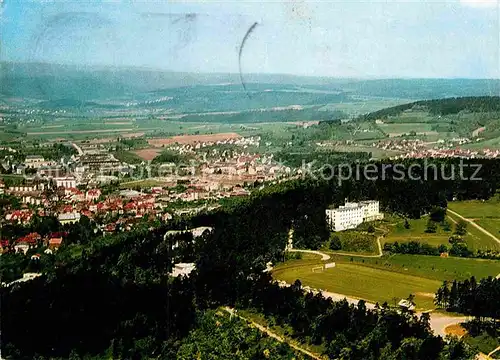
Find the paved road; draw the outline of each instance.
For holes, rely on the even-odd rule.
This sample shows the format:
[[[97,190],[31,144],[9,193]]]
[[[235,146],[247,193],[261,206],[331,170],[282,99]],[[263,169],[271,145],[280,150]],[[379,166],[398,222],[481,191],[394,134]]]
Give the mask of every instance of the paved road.
[[[429,312],[430,316],[430,326],[435,335],[446,337],[445,328],[452,325],[461,323],[471,318],[463,316],[456,316],[448,315],[443,313]],[[322,295],[326,298],[330,298],[334,301],[340,301],[344,299],[350,304],[357,305],[360,299],[344,295],[344,294],[335,293],[326,291],[322,291]],[[365,304],[368,309],[375,309],[375,304],[365,300]],[[315,294],[320,291],[306,286],[303,286],[304,290],[313,292]],[[278,281],[279,286],[292,286],[282,281]],[[416,312],[416,316],[421,316],[424,312]]]
[[[489,353],[488,356],[490,357],[495,353],[499,351],[500,351],[500,346],[498,347]]]
[[[475,227],[482,232],[490,237],[498,243],[500,244],[500,239],[482,227],[473,221],[464,217],[458,213],[454,211],[453,211],[448,208],[447,211],[465,221],[469,223],[473,226]]]

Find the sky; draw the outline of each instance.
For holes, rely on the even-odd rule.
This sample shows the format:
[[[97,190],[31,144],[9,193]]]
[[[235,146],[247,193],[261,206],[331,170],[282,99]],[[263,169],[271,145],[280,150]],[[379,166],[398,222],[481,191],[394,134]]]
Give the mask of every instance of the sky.
[[[141,1],[41,0],[1,0],[0,24],[0,61],[39,62],[84,65],[131,66],[187,72],[239,72],[254,73],[280,73],[314,76],[377,78],[401,77],[410,78],[500,78],[500,0],[460,0],[370,1],[366,0],[318,1],[169,1],[145,0]],[[247,36],[240,54],[240,48],[247,32],[256,23],[253,29]]]

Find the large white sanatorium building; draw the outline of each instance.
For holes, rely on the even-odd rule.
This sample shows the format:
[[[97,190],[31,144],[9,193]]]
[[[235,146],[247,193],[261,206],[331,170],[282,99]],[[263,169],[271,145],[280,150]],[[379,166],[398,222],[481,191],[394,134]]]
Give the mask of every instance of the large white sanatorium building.
[[[358,203],[352,202],[346,202],[344,205],[334,209],[326,209],[326,216],[327,222],[333,231],[341,231],[355,228],[363,222],[370,221],[379,220],[383,218],[383,214],[379,212],[379,201],[371,200],[366,201],[362,201]]]

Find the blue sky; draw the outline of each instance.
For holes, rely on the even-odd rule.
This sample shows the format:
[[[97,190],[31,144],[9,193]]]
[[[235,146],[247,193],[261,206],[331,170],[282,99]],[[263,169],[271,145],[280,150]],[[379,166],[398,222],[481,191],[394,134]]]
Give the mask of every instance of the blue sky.
[[[85,65],[137,66],[178,71],[203,72],[238,72],[238,50],[245,33],[254,22],[259,23],[246,42],[241,60],[242,70],[248,73],[283,73],[303,75],[345,77],[445,77],[500,78],[500,12],[498,0],[399,1],[265,1],[200,1],[196,2],[180,1],[165,2],[153,1],[90,1],[4,0],[0,17],[1,59],[11,61],[51,62]]]

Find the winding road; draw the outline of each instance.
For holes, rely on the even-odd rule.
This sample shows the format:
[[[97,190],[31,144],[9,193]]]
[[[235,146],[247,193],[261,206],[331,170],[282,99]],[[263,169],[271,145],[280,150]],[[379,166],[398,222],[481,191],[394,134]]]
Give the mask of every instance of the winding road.
[[[378,249],[378,254],[369,255],[356,253],[340,252],[328,252],[331,254],[336,255],[353,256],[367,258],[378,258],[383,256],[382,246],[380,240],[387,234],[387,230],[380,228],[375,228],[382,231],[384,233],[377,237],[376,241]],[[319,255],[323,258],[320,260],[326,261],[330,259],[330,255],[324,253],[319,251],[299,249],[288,249],[288,251],[293,252],[298,252],[309,253]],[[293,239],[293,232],[289,232],[289,239]]]

